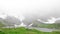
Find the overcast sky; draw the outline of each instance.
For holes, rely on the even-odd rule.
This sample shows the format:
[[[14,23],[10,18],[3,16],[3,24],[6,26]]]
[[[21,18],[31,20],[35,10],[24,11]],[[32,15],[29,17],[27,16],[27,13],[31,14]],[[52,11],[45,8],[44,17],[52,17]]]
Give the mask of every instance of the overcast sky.
[[[35,14],[33,15],[43,16],[50,15],[51,17],[52,13],[54,16],[56,14],[60,16],[59,14],[60,12],[60,0],[3,0],[5,1],[1,0],[0,1],[0,14],[4,12],[5,13],[11,15],[30,15]]]

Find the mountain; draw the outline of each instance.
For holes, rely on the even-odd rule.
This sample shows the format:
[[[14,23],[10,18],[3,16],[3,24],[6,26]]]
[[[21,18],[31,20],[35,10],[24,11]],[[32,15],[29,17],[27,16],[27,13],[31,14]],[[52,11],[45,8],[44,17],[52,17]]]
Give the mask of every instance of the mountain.
[[[8,16],[4,19],[0,18],[0,23],[1,21],[3,25],[4,24],[6,26],[14,26],[14,24],[21,24],[21,21],[17,18],[16,18],[13,16]]]
[[[5,24],[9,24],[13,25],[16,24],[20,24],[21,23],[19,19],[18,19],[13,16],[7,16],[5,20],[4,18],[5,22]]]
[[[24,24],[28,26],[33,23],[32,27],[50,27],[52,25],[50,24],[45,24],[39,21],[37,21],[38,17],[30,16],[32,17],[27,17],[22,21]],[[13,16],[8,16],[4,19],[0,18],[0,20],[4,25],[9,26],[14,26],[16,23],[16,25],[20,25],[21,23],[20,18],[17,18]],[[57,24],[59,26],[57,23],[60,23],[59,19],[58,21],[57,19],[56,23],[52,24],[53,28],[55,25],[53,24]],[[47,20],[46,18],[45,22]],[[53,25],[54,25],[54,26],[53,27]]]

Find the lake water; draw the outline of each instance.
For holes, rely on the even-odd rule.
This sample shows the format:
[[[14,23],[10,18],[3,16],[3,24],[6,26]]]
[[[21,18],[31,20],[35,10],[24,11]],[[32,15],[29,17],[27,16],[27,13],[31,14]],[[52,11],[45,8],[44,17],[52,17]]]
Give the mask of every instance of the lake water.
[[[34,29],[44,32],[50,32],[58,30],[56,29],[52,29],[46,28],[42,28],[38,27],[40,28],[36,27],[25,27],[29,29]],[[3,27],[6,28],[15,28],[13,27]]]
[[[56,29],[54,29],[42,28],[33,27],[29,27],[29,29],[34,29],[45,32],[49,32],[56,31]]]

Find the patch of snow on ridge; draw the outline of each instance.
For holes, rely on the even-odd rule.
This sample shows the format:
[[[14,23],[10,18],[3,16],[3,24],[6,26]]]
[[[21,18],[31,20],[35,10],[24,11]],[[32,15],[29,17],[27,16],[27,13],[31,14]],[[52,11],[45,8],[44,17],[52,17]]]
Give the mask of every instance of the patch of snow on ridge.
[[[46,24],[52,24],[56,22],[58,20],[60,20],[60,18],[51,17],[51,19],[48,19],[47,22],[40,20],[42,19],[38,19],[36,20]]]
[[[20,27],[24,27],[28,26],[23,23],[22,23],[18,25],[15,24],[15,26],[14,24],[15,28]]]
[[[30,27],[34,24],[32,23],[28,26]]]

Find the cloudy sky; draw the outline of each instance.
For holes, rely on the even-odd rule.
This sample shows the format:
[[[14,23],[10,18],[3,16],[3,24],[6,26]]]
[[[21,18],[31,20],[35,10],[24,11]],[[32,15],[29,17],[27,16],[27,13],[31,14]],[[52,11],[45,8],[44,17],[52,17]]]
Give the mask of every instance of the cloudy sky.
[[[60,16],[59,14],[60,12],[60,0],[0,0],[0,14],[3,13],[5,13],[11,15],[20,15],[18,16],[23,15],[32,15],[45,16],[56,16],[54,15],[58,16],[56,15]]]

